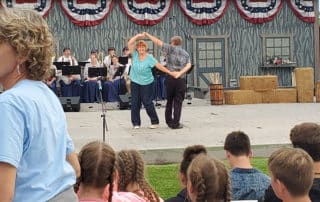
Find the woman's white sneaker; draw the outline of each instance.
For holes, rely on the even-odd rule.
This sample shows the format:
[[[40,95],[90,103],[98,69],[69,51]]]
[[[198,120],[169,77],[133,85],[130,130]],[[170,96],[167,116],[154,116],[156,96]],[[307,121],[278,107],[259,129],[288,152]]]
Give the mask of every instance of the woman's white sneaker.
[[[155,129],[159,127],[159,124],[153,124],[148,127],[151,129]]]

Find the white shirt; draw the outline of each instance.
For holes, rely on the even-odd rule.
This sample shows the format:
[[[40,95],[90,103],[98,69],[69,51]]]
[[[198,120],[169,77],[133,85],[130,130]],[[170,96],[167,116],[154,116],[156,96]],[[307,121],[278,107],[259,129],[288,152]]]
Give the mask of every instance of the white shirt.
[[[78,64],[77,60],[73,57],[71,56],[67,57],[63,55],[64,56],[59,57],[57,61],[60,62],[70,62],[70,65],[73,66],[77,66]]]

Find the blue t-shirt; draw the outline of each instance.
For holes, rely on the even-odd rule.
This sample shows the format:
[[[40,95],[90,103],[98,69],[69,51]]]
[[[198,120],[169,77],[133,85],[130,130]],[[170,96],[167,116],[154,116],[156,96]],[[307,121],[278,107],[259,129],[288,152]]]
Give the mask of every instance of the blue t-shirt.
[[[239,168],[235,168],[230,171],[230,173],[232,200],[254,200],[263,201],[265,190],[267,189],[270,184],[270,178],[266,175],[262,173],[258,170],[254,168],[249,169]]]
[[[147,54],[146,58],[142,61],[139,60],[139,55],[137,51],[134,51],[132,54],[132,63],[130,71],[130,80],[140,85],[147,85],[153,82],[154,80],[154,78],[152,74],[152,69],[155,65],[157,62],[157,61],[152,55],[148,54]]]
[[[52,198],[59,193],[72,186],[75,182],[75,172],[72,167],[66,160],[66,155],[74,150],[74,146],[67,130],[66,119],[61,104],[56,96],[44,83],[40,81],[22,80],[10,89],[0,95],[0,162],[4,162],[13,165],[17,170],[15,189],[14,201],[46,201]]]

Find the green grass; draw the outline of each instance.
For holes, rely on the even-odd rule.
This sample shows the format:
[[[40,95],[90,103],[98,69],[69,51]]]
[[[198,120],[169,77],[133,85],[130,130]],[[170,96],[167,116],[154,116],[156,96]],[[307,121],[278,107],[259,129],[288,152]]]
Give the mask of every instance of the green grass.
[[[181,189],[181,184],[179,180],[179,173],[178,175],[179,168],[179,164],[171,164],[167,165],[148,165],[147,168],[147,178],[150,184],[154,187],[156,191],[161,197],[161,198],[166,199],[176,195]],[[253,158],[252,161],[252,165],[264,173],[268,175],[267,166],[267,158]],[[227,166],[228,167],[229,167],[228,162],[224,161]]]

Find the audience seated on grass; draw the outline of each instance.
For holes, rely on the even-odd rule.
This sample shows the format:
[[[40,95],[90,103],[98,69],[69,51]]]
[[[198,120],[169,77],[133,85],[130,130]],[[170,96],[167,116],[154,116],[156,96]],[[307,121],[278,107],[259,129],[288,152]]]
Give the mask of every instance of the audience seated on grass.
[[[313,160],[313,174],[314,172],[313,184],[311,188],[309,193],[310,199],[314,202],[320,202],[320,125],[315,123],[304,123],[297,125],[291,130],[290,135],[290,139],[292,143],[294,148],[300,148],[306,151],[310,155]],[[277,198],[271,186],[265,191],[265,202],[281,202],[281,199]]]
[[[219,202],[221,201],[226,202],[230,202],[230,182],[227,169],[224,164],[220,161],[203,154],[199,154],[198,156],[193,159],[188,169],[187,174],[187,188],[189,196],[192,202]]]
[[[146,180],[144,174],[144,162],[140,154],[135,150],[121,150],[117,155],[118,171],[119,177],[118,188],[120,192],[131,192],[136,194],[143,198],[148,202],[158,202],[163,201],[153,189],[150,185]]]
[[[166,200],[166,202],[190,202],[190,200],[188,196],[186,187],[187,185],[187,170],[191,162],[197,155],[202,154],[207,154],[207,152],[206,148],[202,145],[192,145],[194,146],[190,146],[185,149],[183,155],[183,159],[180,165],[180,180],[182,184],[183,188],[176,196]]]
[[[254,200],[263,201],[265,191],[270,184],[270,178],[255,168],[253,168],[250,161],[253,156],[253,153],[251,149],[250,140],[248,136],[244,133],[240,131],[234,131],[227,135],[226,140],[225,138],[224,148],[226,152],[226,157],[230,164],[231,168],[230,172],[231,188],[231,195],[233,200]]]
[[[88,144],[84,146],[79,154],[79,158],[81,169],[81,176],[78,178],[76,186],[75,186],[80,202],[92,202],[96,201],[100,202],[104,201],[121,202],[144,202],[146,201],[133,193],[127,192],[117,192],[117,185],[113,182],[117,182],[116,177],[116,156],[114,150],[110,146],[106,144],[101,142],[95,141]]]
[[[313,161],[311,157],[303,150],[298,148],[284,148],[277,151],[273,152],[269,159],[268,163],[268,167],[270,172],[271,180],[271,185],[274,191],[278,198],[285,202],[311,202],[309,195],[309,192],[312,185],[314,175],[313,170]]]

